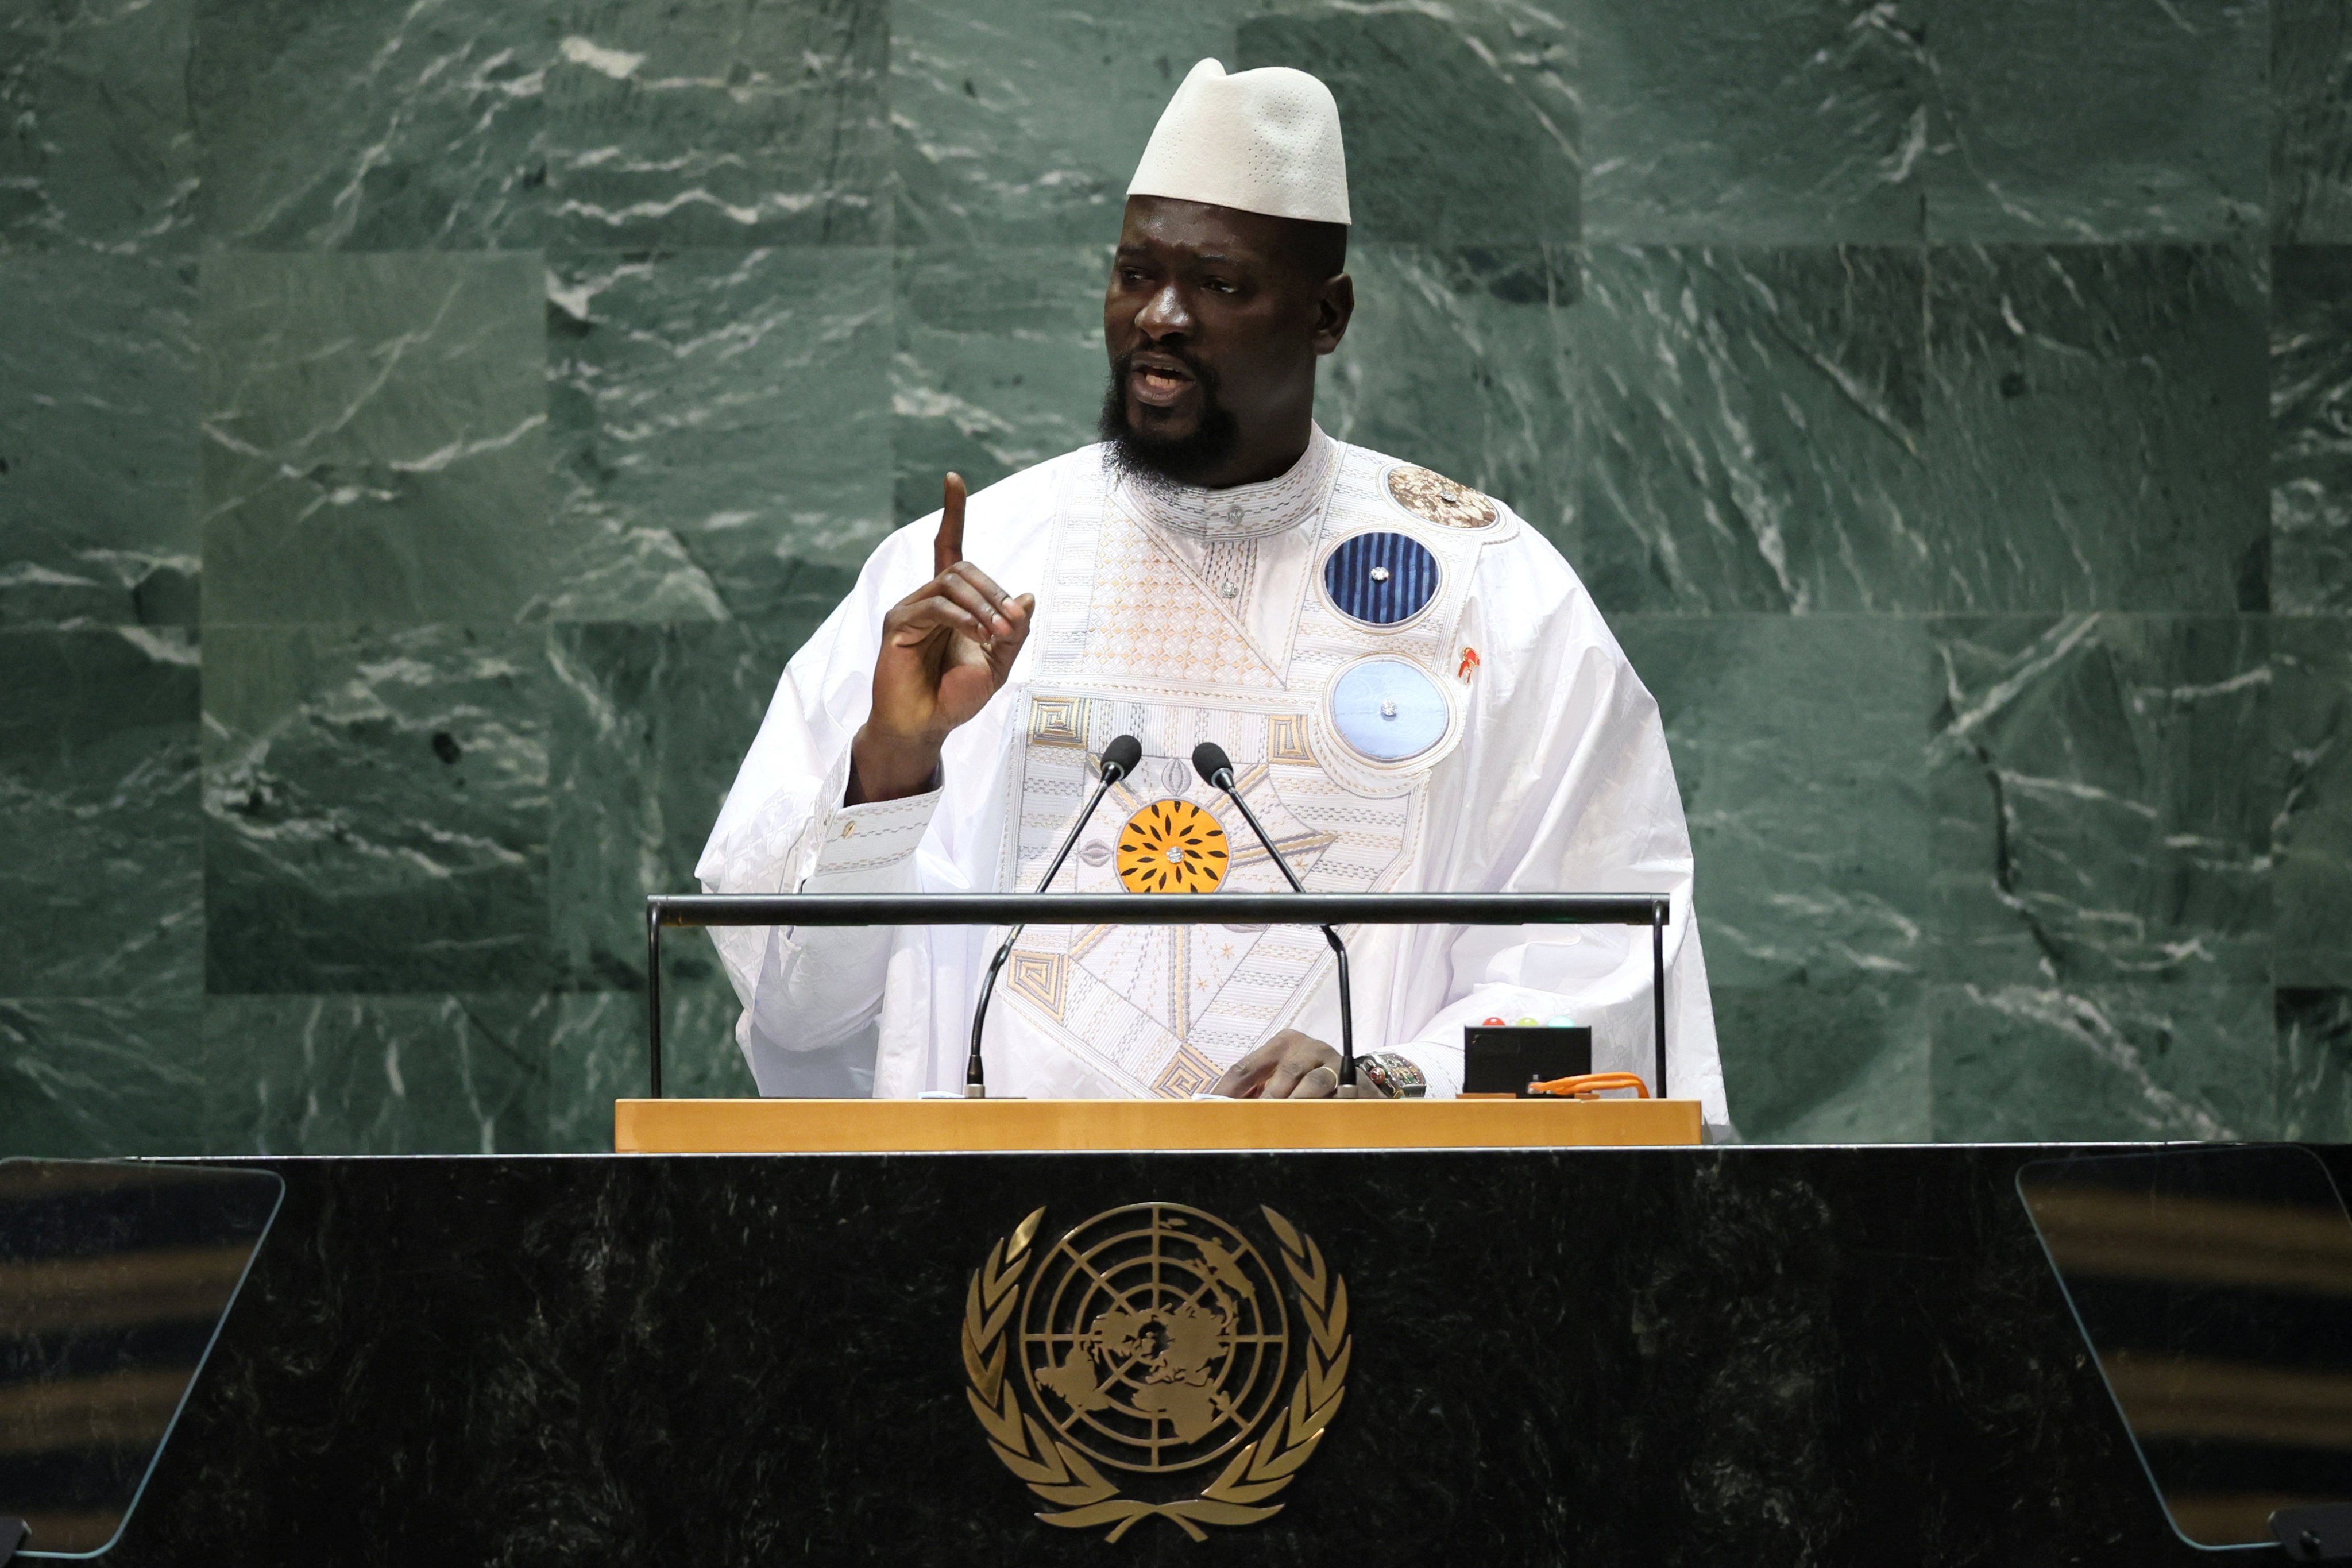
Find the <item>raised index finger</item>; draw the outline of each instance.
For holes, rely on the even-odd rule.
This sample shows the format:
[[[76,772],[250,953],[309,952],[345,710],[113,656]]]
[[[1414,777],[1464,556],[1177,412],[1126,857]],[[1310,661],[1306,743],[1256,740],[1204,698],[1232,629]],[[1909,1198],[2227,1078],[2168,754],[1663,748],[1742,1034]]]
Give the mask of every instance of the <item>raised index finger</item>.
[[[941,574],[963,559],[963,531],[966,486],[959,474],[950,471],[945,477],[942,518],[935,542],[934,575]]]

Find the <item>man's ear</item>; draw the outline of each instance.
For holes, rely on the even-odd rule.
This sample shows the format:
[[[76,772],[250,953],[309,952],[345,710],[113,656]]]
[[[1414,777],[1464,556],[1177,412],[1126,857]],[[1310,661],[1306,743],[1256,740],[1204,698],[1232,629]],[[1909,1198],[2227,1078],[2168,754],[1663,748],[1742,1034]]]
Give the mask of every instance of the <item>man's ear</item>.
[[[1324,281],[1317,305],[1317,319],[1312,341],[1314,351],[1318,356],[1332,353],[1343,338],[1350,321],[1355,305],[1352,279],[1349,274],[1342,272]]]

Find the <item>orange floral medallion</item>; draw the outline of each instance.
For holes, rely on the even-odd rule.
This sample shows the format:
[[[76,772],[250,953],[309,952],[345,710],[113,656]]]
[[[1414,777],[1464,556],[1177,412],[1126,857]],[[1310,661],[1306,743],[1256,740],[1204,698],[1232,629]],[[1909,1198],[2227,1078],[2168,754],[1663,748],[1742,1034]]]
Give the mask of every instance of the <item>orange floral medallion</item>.
[[[1127,890],[1138,892],[1210,892],[1220,887],[1229,866],[1227,836],[1213,816],[1201,806],[1180,799],[1163,799],[1142,807],[1129,820],[1118,836],[1118,875]]]

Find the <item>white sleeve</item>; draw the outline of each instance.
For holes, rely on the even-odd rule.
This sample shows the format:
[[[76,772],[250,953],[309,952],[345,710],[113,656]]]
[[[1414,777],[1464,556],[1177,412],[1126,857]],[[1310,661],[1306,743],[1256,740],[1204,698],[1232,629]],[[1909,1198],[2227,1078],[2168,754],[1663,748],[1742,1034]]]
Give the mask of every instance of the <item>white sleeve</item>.
[[[1545,544],[1480,574],[1481,602],[1465,617],[1465,641],[1490,648],[1477,677],[1477,723],[1447,769],[1432,816],[1453,825],[1433,862],[1432,887],[1462,891],[1562,891],[1666,896],[1668,1093],[1701,1100],[1706,1122],[1729,1126],[1694,903],[1694,866],[1689,837],[1658,710],[1572,574]],[[1647,926],[1428,927],[1415,935],[1428,983],[1419,989],[1421,1017],[1395,1047],[1423,1069],[1433,1095],[1458,1092],[1463,1076],[1463,1028],[1488,1018],[1568,1016],[1594,1029],[1594,1068],[1655,1078],[1652,936]]]
[[[863,1034],[879,1013],[895,928],[887,926],[766,928],[737,1037],[764,1093],[785,1079],[782,1054],[838,1047]],[[814,815],[796,858],[807,870],[790,887],[809,893],[910,893],[919,889],[914,854],[928,831],[941,795],[937,787],[922,795],[853,806],[836,805]],[[838,802],[845,793],[846,754],[827,778],[828,790],[818,798]]]
[[[892,585],[918,564],[908,560],[905,541],[926,526],[919,522],[877,549],[851,594],[789,664],[696,870],[705,891],[715,893],[916,891],[915,853],[929,829],[941,793],[844,806],[851,742],[870,708],[871,671],[884,610],[899,596]],[[710,933],[743,1009],[737,1038],[762,1093],[781,1092],[792,1074],[791,1057],[845,1046],[868,1031],[878,1013],[893,934],[891,928],[718,928]]]

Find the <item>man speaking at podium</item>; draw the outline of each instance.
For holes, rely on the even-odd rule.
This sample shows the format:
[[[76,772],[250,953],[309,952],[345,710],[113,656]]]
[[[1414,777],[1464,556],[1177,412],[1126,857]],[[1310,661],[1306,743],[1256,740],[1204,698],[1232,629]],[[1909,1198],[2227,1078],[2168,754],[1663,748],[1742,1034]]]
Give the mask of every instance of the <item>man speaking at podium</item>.
[[[1423,468],[1330,438],[1311,417],[1318,360],[1339,344],[1356,303],[1344,266],[1349,209],[1337,104],[1316,78],[1280,67],[1232,74],[1203,59],[1166,106],[1131,183],[1103,310],[1111,374],[1098,444],[1038,465],[965,499],[950,475],[947,505],[880,545],[850,595],[791,661],[698,868],[711,893],[1033,890],[1094,784],[1093,762],[1116,735],[1140,739],[1141,763],[1112,790],[1055,881],[1053,891],[1279,891],[1288,886],[1229,802],[1189,762],[1202,741],[1223,747],[1241,794],[1311,891],[1576,891],[1668,894],[1670,1086],[1727,1122],[1692,893],[1692,853],[1656,707],[1559,553],[1504,503]],[[1006,967],[984,1041],[992,1092],[1055,1098],[1332,1093],[1339,1037],[1333,957],[1314,928],[1231,924],[1028,928]],[[847,1063],[881,1097],[961,1087],[971,1012],[997,937],[980,927],[713,931],[743,1009],[736,1035],[763,1094],[803,1093]],[[1360,927],[1349,934],[1358,1047],[1373,1086],[1458,1090],[1465,1025],[1568,1016],[1594,1030],[1594,1068],[1643,1070],[1652,1052],[1650,933],[1627,927]]]

